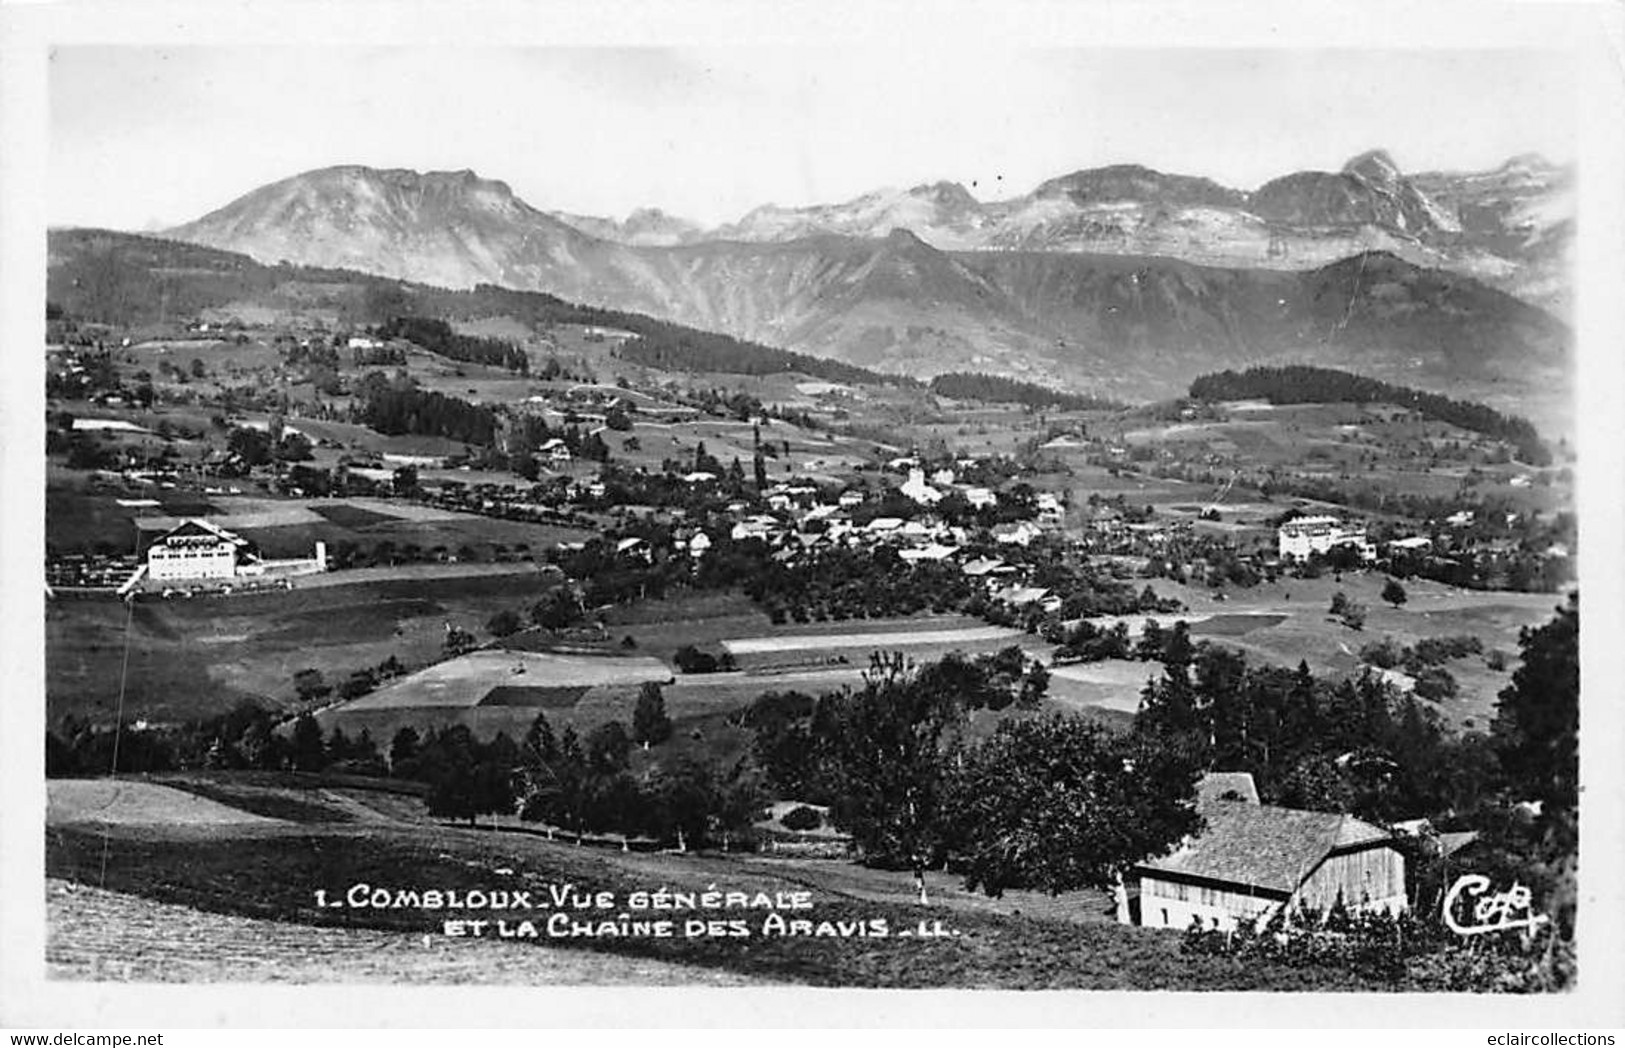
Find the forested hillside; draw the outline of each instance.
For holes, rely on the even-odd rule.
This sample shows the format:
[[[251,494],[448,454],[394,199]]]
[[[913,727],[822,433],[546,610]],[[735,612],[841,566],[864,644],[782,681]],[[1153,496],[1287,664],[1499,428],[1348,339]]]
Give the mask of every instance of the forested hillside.
[[[1512,444],[1520,460],[1539,467],[1551,463],[1551,454],[1530,422],[1520,417],[1505,415],[1481,404],[1446,397],[1334,369],[1296,366],[1254,367],[1242,372],[1227,371],[1199,376],[1190,387],[1191,398],[1208,401],[1264,399],[1273,404],[1330,403],[1387,403],[1407,407],[1429,418],[1454,425]]]

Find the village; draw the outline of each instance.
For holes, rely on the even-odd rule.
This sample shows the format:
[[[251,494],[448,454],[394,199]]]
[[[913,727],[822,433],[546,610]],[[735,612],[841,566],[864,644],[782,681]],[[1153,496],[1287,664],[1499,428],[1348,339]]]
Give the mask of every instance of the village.
[[[1266,411],[1249,402],[1043,408],[937,397],[913,386],[805,375],[702,375],[645,364],[644,335],[607,324],[558,324],[524,333],[508,322],[458,327],[411,316],[370,324],[210,317],[143,331],[57,320],[60,342],[49,347],[46,589],[54,682],[47,697],[58,771],[94,768],[112,727],[134,731],[118,762],[159,789],[252,799],[264,772],[427,792],[410,824],[427,832],[451,816],[615,855],[735,849],[767,864],[870,863],[875,844],[811,761],[846,761],[817,709],[938,679],[971,734],[1009,743],[1056,713],[1099,727],[1110,753],[1156,730],[1187,671],[1200,688],[1239,673],[1246,703],[1284,725],[1270,673],[1294,671],[1319,703],[1381,702],[1379,736],[1426,712],[1415,760],[1456,763],[1448,730],[1478,730],[1494,718],[1519,637],[1572,578],[1573,517],[1561,505],[1568,461],[1531,468],[1486,436],[1380,406],[1319,405]],[[1371,741],[1334,722],[1278,741],[1281,757],[1263,761],[1214,722],[1188,806],[1146,817],[1175,846],[1064,888],[1068,918],[1178,931],[1192,950],[1221,949],[1200,938],[1332,910],[1360,921],[1406,919],[1480,837],[1459,815],[1467,798],[1376,778],[1357,759]],[[918,895],[968,906],[968,884],[1003,890],[973,867],[952,877],[917,867]],[[112,658],[120,607],[148,638],[132,669]],[[1371,469],[1403,475],[1414,491],[1369,503]],[[574,785],[538,787],[541,766]],[[114,691],[127,722],[107,723]]]

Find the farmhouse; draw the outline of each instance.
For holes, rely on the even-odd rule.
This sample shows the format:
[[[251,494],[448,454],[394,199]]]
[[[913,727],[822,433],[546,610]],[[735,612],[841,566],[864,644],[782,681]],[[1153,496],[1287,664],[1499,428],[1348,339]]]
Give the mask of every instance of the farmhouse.
[[[149,547],[146,554],[149,577],[156,581],[187,579],[229,579],[238,576],[241,567],[254,558],[246,552],[248,542],[234,533],[199,519],[188,519],[155,540]]]
[[[1325,553],[1339,545],[1353,545],[1363,558],[1370,559],[1374,556],[1363,524],[1347,523],[1330,516],[1307,516],[1293,519],[1281,525],[1278,531],[1278,548],[1280,557],[1301,560],[1306,559],[1313,553]]]
[[[1198,788],[1198,810],[1207,823],[1204,829],[1169,856],[1142,864],[1135,871],[1140,881],[1139,924],[1184,930],[1194,919],[1213,928],[1230,929],[1242,920],[1263,921],[1284,905],[1329,910],[1340,896],[1347,908],[1400,911],[1406,908],[1404,858],[1392,833],[1351,816],[1259,805],[1249,776],[1233,775]]]

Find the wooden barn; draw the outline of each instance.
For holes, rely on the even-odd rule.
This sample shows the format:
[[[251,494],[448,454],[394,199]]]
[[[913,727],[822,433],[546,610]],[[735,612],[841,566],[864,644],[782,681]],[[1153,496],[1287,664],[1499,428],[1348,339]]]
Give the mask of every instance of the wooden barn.
[[[1390,832],[1349,815],[1304,811],[1260,804],[1249,775],[1210,776],[1198,789],[1198,809],[1207,822],[1205,828],[1171,855],[1138,866],[1140,925],[1185,930],[1195,918],[1211,928],[1229,929],[1242,920],[1262,920],[1284,904],[1325,910],[1341,895],[1347,908],[1401,911],[1406,907],[1404,855]]]

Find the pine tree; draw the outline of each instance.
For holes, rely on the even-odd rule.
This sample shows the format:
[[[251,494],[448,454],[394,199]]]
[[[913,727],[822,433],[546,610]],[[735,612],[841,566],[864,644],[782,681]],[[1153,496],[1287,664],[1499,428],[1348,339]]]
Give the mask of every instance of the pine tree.
[[[1520,637],[1522,663],[1513,675],[1511,684],[1501,691],[1492,730],[1495,745],[1517,799],[1540,800],[1551,811],[1571,811],[1577,804],[1579,673],[1577,594],[1572,594],[1553,620],[1538,628],[1523,628]]]
[[[559,746],[550,724],[543,713],[538,712],[524,738],[522,753],[525,760],[535,760],[549,765],[559,759]]]
[[[633,740],[645,749],[665,741],[672,735],[672,724],[665,710],[661,686],[654,681],[647,681],[642,685],[633,716],[632,729]]]
[[[295,723],[292,740],[293,769],[300,771],[320,771],[325,765],[326,760],[320,727],[310,713],[304,712],[299,715]]]

